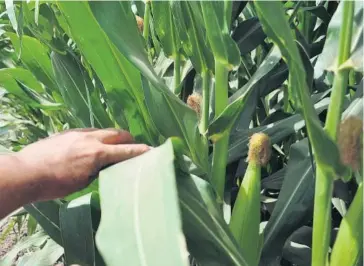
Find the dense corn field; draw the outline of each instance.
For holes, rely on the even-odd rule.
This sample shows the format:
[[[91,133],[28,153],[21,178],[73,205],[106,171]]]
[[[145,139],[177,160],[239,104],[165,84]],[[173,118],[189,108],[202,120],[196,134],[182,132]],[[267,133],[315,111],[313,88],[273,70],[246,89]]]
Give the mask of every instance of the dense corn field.
[[[74,128],[118,128],[128,130],[137,141],[155,147],[150,152],[103,169],[87,188],[60,199],[29,204],[8,216],[1,224],[0,246],[10,232],[26,226],[26,234],[0,260],[0,265],[48,266],[57,263],[86,265],[171,266],[193,265],[204,266],[266,266],[273,265],[354,266],[363,264],[363,150],[363,1],[128,1],[20,1],[6,0],[0,3],[0,140],[2,154],[17,152],[28,144],[58,132]]]

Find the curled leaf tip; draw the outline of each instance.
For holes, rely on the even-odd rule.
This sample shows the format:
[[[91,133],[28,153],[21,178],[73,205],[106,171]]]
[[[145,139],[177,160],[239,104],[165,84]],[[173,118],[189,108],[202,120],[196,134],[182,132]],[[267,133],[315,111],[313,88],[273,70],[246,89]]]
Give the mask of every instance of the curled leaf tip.
[[[136,15],[135,17],[136,17],[137,24],[138,28],[141,33],[143,32],[144,22],[142,18]]]
[[[353,171],[359,170],[360,164],[362,158],[363,134],[363,122],[360,118],[353,116],[347,118],[341,122],[338,137],[338,144],[340,152],[340,156],[343,164],[350,167]]]
[[[249,162],[253,162],[257,163],[262,166],[265,166],[268,162],[270,158],[271,154],[271,146],[269,136],[263,133],[256,133],[251,136],[249,144],[248,161]]]
[[[192,93],[187,99],[187,104],[190,108],[191,107],[197,114],[199,118],[201,114],[201,112],[202,96],[198,93]]]

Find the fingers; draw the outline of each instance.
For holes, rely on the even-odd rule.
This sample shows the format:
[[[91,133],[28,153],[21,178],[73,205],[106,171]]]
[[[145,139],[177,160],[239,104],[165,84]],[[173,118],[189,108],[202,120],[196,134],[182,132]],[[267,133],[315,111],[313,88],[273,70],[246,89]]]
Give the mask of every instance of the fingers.
[[[91,131],[90,134],[91,135],[98,139],[98,140],[104,144],[126,144],[133,143],[133,138],[129,132],[112,128],[108,128],[110,129],[102,129],[94,131]]]
[[[144,144],[122,144],[118,145],[103,145],[103,155],[101,159],[104,165],[112,164],[127,160],[133,158],[146,152],[151,149],[150,148],[150,147]]]

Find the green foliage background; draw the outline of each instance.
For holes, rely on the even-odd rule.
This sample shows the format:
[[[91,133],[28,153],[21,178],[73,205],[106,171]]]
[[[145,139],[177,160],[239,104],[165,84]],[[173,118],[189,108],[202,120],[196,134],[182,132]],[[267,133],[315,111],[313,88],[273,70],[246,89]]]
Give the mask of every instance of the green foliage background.
[[[248,141],[252,133],[263,132],[269,136],[272,144],[272,155],[268,165],[262,169],[260,187],[260,247],[257,265],[311,265],[311,244],[316,168],[324,169],[335,177],[346,175],[348,169],[342,165],[336,142],[324,128],[335,80],[343,68],[349,77],[341,88],[343,93],[342,105],[337,112],[343,119],[352,116],[363,118],[363,2],[355,2],[351,39],[347,61],[338,64],[340,48],[340,28],[345,17],[342,2],[318,1],[251,2],[247,1],[155,1],[146,3],[139,1],[42,1],[17,2],[6,0],[0,7],[0,143],[4,152],[16,152],[26,145],[57,132],[76,127],[121,128],[130,131],[137,141],[157,147],[152,152],[126,162],[114,165],[100,172],[99,178],[86,188],[64,199],[30,204],[11,216],[19,224],[28,223],[28,236],[17,243],[13,250],[0,260],[0,266],[11,265],[19,251],[31,248],[36,251],[17,259],[18,265],[51,265],[57,261],[87,265],[209,265],[248,265],[247,258],[251,251],[242,248],[228,226],[238,190],[247,168]],[[335,179],[329,212],[332,217],[330,232],[334,239],[341,221],[346,214],[362,179],[360,172],[350,174],[349,180]],[[201,113],[197,113],[185,103],[191,94],[202,96]],[[135,15],[144,19],[144,31],[138,31]]]

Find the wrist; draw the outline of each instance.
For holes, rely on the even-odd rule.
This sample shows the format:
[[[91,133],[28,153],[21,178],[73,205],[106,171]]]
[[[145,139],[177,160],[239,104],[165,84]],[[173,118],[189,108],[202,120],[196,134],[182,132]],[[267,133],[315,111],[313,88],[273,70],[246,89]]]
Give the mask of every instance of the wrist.
[[[23,187],[23,191],[26,191],[27,197],[27,201],[29,201],[25,203],[39,201],[44,199],[43,195],[46,190],[47,179],[48,179],[46,174],[44,170],[42,170],[42,165],[33,163],[34,158],[30,158],[22,153],[22,151],[12,154],[12,159],[13,163],[18,175],[18,180],[19,186]]]

